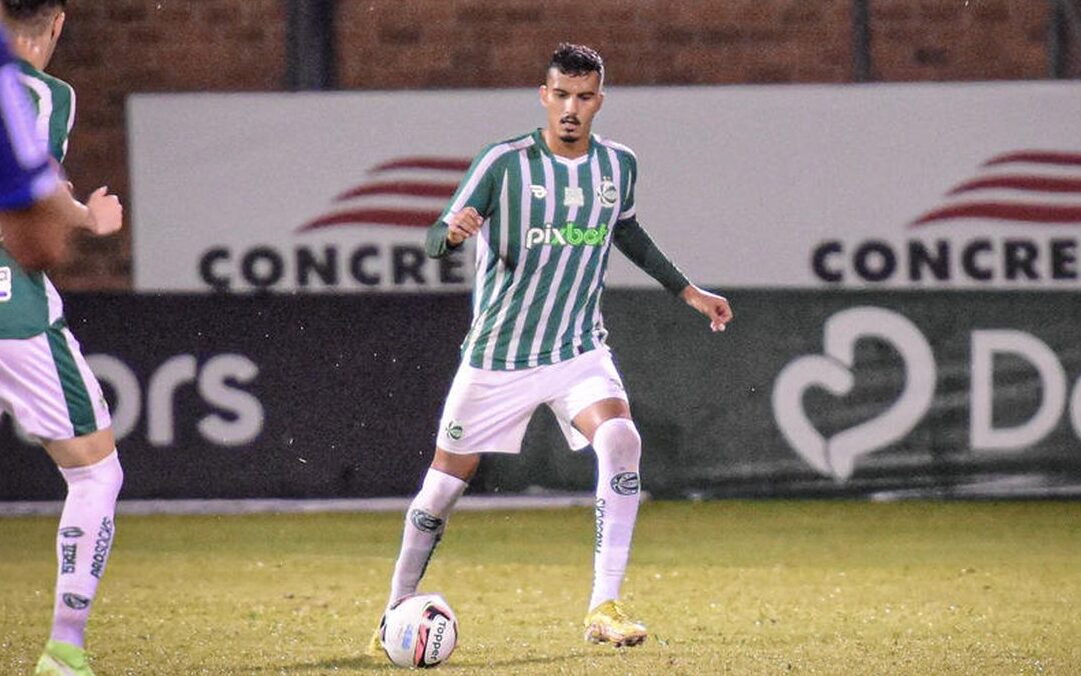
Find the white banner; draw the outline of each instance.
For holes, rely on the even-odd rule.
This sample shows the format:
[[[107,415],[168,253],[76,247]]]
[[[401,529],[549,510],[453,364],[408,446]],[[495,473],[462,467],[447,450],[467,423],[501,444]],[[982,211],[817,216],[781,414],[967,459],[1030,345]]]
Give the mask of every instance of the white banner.
[[[710,287],[871,288],[1001,288],[1078,289],[1081,196],[1081,88],[1071,82],[664,88],[611,88],[593,130],[635,148],[640,166],[637,202],[640,221],[675,262],[697,283]],[[545,121],[535,89],[388,93],[138,95],[128,102],[134,213],[135,286],[138,291],[270,290],[335,291],[466,289],[471,283],[471,255],[436,262],[423,257],[424,226],[435,220],[472,156],[485,144],[527,131]],[[609,286],[647,286],[655,283],[618,255],[613,255]]]

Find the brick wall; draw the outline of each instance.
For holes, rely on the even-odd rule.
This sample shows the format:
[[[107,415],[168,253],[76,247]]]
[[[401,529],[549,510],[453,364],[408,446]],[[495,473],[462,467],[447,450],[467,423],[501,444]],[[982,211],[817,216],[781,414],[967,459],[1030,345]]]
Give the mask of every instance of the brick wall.
[[[609,82],[618,85],[837,82],[851,81],[851,0],[398,0],[337,0],[338,78],[343,89],[500,87],[540,81],[544,63],[555,43],[565,40],[595,45],[609,61]],[[79,115],[67,166],[72,179],[84,192],[106,182],[131,204],[124,128],[124,101],[128,93],[154,91],[281,90],[285,79],[286,0],[69,0],[67,31],[50,70],[72,82],[79,93]],[[1049,12],[1046,0],[871,0],[874,78],[887,81],[1018,79],[1043,78],[1049,73],[1045,45]],[[107,240],[77,239],[75,261],[54,275],[62,289],[128,289],[131,284],[131,227]]]
[[[1044,0],[958,0],[951,1],[872,0],[874,9],[872,27],[874,44],[872,52],[876,78],[891,81],[1012,79],[1030,79],[1048,76],[1046,39],[1048,31],[1049,3]]]
[[[125,223],[129,226],[132,203],[127,164],[125,120],[125,99],[130,92],[266,90],[280,89],[285,74],[285,6],[282,0],[69,0],[64,33],[49,70],[73,84],[77,94],[77,117],[65,167],[78,192],[85,194],[104,183],[120,196],[127,208]],[[104,239],[85,236],[76,237],[70,264],[52,274],[60,289],[130,289],[132,227],[126,227],[120,235]]]

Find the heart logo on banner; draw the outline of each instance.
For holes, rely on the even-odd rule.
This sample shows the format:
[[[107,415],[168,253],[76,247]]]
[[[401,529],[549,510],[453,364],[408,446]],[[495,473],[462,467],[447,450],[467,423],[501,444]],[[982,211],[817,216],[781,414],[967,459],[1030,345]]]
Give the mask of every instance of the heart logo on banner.
[[[901,314],[875,307],[855,307],[829,317],[824,327],[824,355],[804,355],[787,364],[778,375],[772,393],[772,404],[775,418],[782,434],[795,451],[820,473],[845,481],[851,476],[858,457],[889,445],[907,436],[930,409],[936,385],[936,364],[929,344],[918,328]],[[870,337],[880,339],[892,345],[901,355],[905,370],[905,386],[900,396],[891,407],[878,416],[828,438],[824,437],[807,417],[803,404],[804,393],[810,388],[819,386],[835,396],[844,396],[852,390],[856,379],[853,373],[855,346],[860,339]]]

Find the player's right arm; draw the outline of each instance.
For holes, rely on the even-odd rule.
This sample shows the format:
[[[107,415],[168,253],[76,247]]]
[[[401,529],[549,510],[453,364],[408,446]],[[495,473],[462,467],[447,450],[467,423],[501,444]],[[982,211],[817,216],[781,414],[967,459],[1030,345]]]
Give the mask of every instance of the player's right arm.
[[[494,211],[496,169],[506,149],[498,144],[487,148],[476,157],[460,183],[454,195],[438,221],[429,228],[426,239],[426,252],[429,257],[436,258],[445,256],[458,247],[467,239],[477,234],[488,216]]]
[[[449,246],[454,247],[458,246],[467,239],[477,234],[483,223],[484,219],[473,206],[468,206],[451,216],[448,225],[446,239]]]
[[[435,258],[442,257],[459,246],[467,239],[478,233],[485,220],[474,206],[467,206],[459,211],[450,214],[429,228],[426,240],[426,251],[429,256]]]
[[[55,191],[23,208],[0,213],[0,229],[3,233],[3,247],[26,270],[35,271],[47,269],[62,261],[66,255],[67,237],[71,223],[81,217],[66,186],[59,183]]]

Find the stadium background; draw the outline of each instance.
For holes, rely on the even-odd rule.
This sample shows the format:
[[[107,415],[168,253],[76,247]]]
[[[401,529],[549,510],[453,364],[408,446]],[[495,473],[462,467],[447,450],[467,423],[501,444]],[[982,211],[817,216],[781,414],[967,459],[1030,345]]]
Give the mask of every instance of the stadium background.
[[[697,2],[483,2],[222,0],[76,3],[51,70],[73,83],[79,95],[78,117],[67,168],[76,186],[107,184],[128,201],[124,234],[107,240],[78,239],[71,263],[53,276],[66,295],[69,317],[88,352],[122,353],[143,391],[160,365],[177,354],[192,354],[192,377],[177,381],[171,429],[154,431],[145,416],[135,419],[133,436],[123,443],[128,478],[125,497],[362,497],[409,494],[431,450],[433,423],[455,363],[454,347],[468,320],[466,296],[329,297],[133,294],[133,239],[141,236],[133,215],[126,104],[130,95],[165,92],[279,92],[310,89],[412,91],[420,89],[517,88],[534,81],[553,44],[564,39],[594,44],[607,58],[609,83],[630,86],[1047,80],[1081,76],[1077,3],[1035,0],[908,1],[864,0]],[[660,496],[760,495],[979,494],[978,486],[1005,483],[1024,495],[1073,494],[1081,470],[1067,416],[1030,454],[978,456],[966,450],[966,389],[943,377],[926,421],[846,483],[814,471],[792,454],[768,414],[768,395],[761,387],[791,355],[819,349],[822,317],[849,304],[843,293],[824,290],[785,300],[799,309],[778,323],[773,296],[754,289],[727,290],[740,316],[738,328],[723,338],[727,359],[702,372],[656,355],[707,350],[692,318],[656,291],[615,291],[607,295],[608,319],[648,448],[644,470]],[[959,365],[968,361],[967,326],[954,326],[958,306],[985,324],[1007,313],[1054,347],[1073,386],[1081,357],[1072,343],[1073,296],[1007,294],[961,297],[947,292],[910,296],[862,296],[860,302],[918,310],[917,325]],[[252,389],[262,403],[265,427],[251,442],[205,449],[196,429],[215,413],[201,390],[208,354],[256,352],[268,359]],[[473,489],[479,492],[589,490],[590,458],[567,456],[543,415],[521,460],[488,462]],[[56,499],[63,489],[42,454],[21,451],[0,457],[0,499]],[[861,345],[857,357],[873,376],[851,397],[887,401],[900,389],[892,353],[873,343]],[[1041,383],[1024,364],[1013,363],[1008,400],[996,414],[1023,420],[1040,399]],[[867,412],[826,406],[811,416],[822,430],[841,430]],[[303,323],[324,329],[319,340],[282,328]],[[259,342],[260,326],[275,332],[274,350]],[[0,432],[11,440],[10,422]]]
[[[128,94],[145,92],[272,91],[319,87],[321,79],[343,90],[520,87],[537,79],[537,65],[560,39],[594,44],[607,58],[611,85],[696,85],[942,81],[1033,80],[1081,75],[1078,41],[1056,0],[738,0],[733,2],[640,0],[554,1],[414,0],[113,0],[99,3],[74,0],[69,10],[73,16],[51,67],[76,87],[80,105],[67,168],[78,186],[103,181],[123,195],[130,194],[125,135],[125,102]],[[115,241],[81,240],[71,264],[54,276],[61,287],[71,290],[131,289],[131,239],[138,229],[129,227]],[[860,42],[858,9],[867,6],[867,40]],[[332,54],[322,52],[323,36],[330,42]]]

